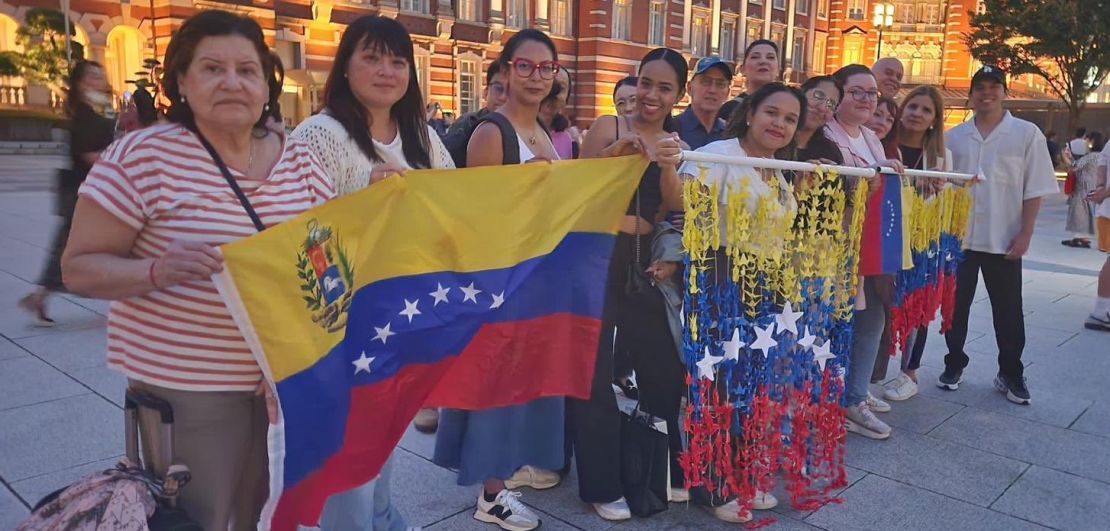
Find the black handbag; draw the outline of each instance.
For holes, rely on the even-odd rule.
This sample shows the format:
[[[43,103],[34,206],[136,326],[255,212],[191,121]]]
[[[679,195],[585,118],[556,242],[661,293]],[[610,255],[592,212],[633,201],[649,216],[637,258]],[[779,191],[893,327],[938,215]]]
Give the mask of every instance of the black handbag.
[[[640,194],[637,190],[635,201],[636,205],[636,214],[634,242],[634,259],[628,266],[624,290],[626,297],[630,302],[639,303],[650,302],[660,297],[654,278],[645,271],[641,262],[641,237],[639,233],[640,219]]]
[[[666,510],[668,502],[669,478],[669,440],[667,434],[659,431],[654,427],[655,417],[639,409],[639,405],[629,413],[621,412],[621,477],[625,497],[632,514],[641,517],[646,517]]]

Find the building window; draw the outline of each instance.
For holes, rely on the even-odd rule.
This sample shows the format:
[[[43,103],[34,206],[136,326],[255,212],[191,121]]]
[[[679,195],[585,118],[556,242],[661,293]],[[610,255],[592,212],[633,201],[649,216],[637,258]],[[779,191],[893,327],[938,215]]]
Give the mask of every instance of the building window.
[[[784,25],[772,24],[770,38],[778,47],[781,55],[786,49],[786,28]]]
[[[649,23],[649,44],[657,46],[665,46],[666,26],[666,1],[653,1],[650,6]]]
[[[803,15],[808,15],[809,11],[809,6],[810,0],[796,0],[795,9],[795,13]]]
[[[857,34],[845,35],[844,44],[843,65],[858,64],[862,64],[863,50],[864,39],[862,35]]]
[[[428,0],[401,0],[400,5],[400,9],[403,11],[424,14],[431,14],[428,5]]]
[[[895,13],[894,20],[900,24],[914,24],[916,21],[915,12],[915,6],[913,2],[904,2],[895,4]]]
[[[805,72],[805,55],[806,41],[805,30],[800,29],[796,29],[793,43],[791,64],[793,69],[797,72]]]
[[[817,0],[817,16],[822,19],[828,19],[829,4],[829,0]]]
[[[978,0],[977,4],[976,5],[976,13],[979,14],[985,14],[986,10],[985,2],[982,0]]]
[[[475,60],[459,60],[459,113],[464,114],[476,111],[480,108],[480,89],[479,84],[480,70],[480,63]]]
[[[571,0],[552,0],[550,10],[549,20],[552,33],[556,35],[570,35],[571,19]]]
[[[781,10],[785,10],[786,8],[786,0],[772,0],[772,7],[775,9]]]
[[[735,43],[736,37],[736,19],[729,18],[722,21],[720,32],[720,56],[726,61],[730,62],[734,60],[736,55]]]
[[[750,19],[747,19],[747,26],[745,46],[745,50],[755,41],[762,38],[763,31],[762,26],[762,20]]]
[[[824,74],[826,70],[827,39],[828,37],[827,33],[817,32],[815,35],[812,64],[813,71],[819,74]]]
[[[630,30],[632,15],[632,0],[614,0],[613,5],[613,21],[611,37],[615,39],[624,40],[630,40]]]
[[[701,57],[706,56],[709,48],[708,43],[709,39],[708,26],[708,18],[704,16],[695,16],[693,20],[691,31],[691,54],[695,57]]]
[[[848,7],[848,18],[852,20],[866,20],[866,0],[850,0]]]
[[[528,21],[527,4],[526,0],[505,0],[505,17],[506,23],[509,27],[518,28],[523,28],[527,27]]]
[[[458,0],[456,10],[456,14],[459,19],[469,21],[480,21],[482,4],[482,0]]]
[[[942,7],[939,3],[932,3],[930,4],[923,4],[919,6],[919,22],[936,25],[937,24],[941,24],[943,20],[941,15]]]
[[[430,95],[430,63],[431,55],[427,53],[422,53],[422,49],[419,49],[414,55],[415,64],[414,65],[416,72],[418,84],[420,88],[425,102],[429,101]]]

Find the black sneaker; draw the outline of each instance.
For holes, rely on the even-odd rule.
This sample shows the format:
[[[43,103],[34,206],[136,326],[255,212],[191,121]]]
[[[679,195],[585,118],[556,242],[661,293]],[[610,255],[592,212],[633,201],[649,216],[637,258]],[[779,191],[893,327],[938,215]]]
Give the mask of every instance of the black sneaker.
[[[958,390],[960,382],[962,384],[962,369],[954,369],[946,368],[942,374],[938,377],[937,386],[943,389],[951,391]]]
[[[1026,385],[1026,380],[1024,377],[1017,379],[1011,378],[999,373],[994,380],[994,384],[997,390],[1005,394],[1007,399],[1015,404],[1028,405],[1031,403],[1030,394]]]

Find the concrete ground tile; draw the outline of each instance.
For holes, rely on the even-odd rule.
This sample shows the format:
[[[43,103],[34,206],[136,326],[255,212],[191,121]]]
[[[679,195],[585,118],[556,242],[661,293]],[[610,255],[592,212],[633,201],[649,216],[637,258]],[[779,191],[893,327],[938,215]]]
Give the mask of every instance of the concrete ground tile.
[[[62,295],[68,300],[73,303],[104,316],[108,316],[111,301],[86,298],[74,295]]]
[[[1089,361],[1069,363],[1035,363],[1026,368],[1025,375],[1035,404],[1038,388],[1055,390],[1063,395],[1082,400],[1097,401],[1106,398],[1106,379],[1110,371],[1110,355],[1098,351],[1085,353],[1076,349],[1072,353],[1078,357],[1088,357]]]
[[[779,505],[773,509],[774,512],[800,521],[802,521],[816,510],[804,511],[800,511],[792,507],[789,495],[786,492],[784,486],[780,483],[775,489],[774,494],[779,498]],[[851,466],[845,466],[848,485],[831,493],[826,503],[834,503],[845,490],[869,474],[865,471]]]
[[[1084,530],[1104,528],[1110,520],[1110,485],[1049,469],[1035,466],[1029,470],[993,505],[991,509],[1061,530]]]
[[[16,344],[4,337],[0,337],[0,361],[19,358],[28,356],[27,352]]]
[[[474,505],[480,487],[461,487],[456,485],[455,474],[448,470],[441,468],[418,456],[398,448],[394,453],[391,485],[393,501],[410,526],[424,526],[449,517],[458,512]]]
[[[0,361],[0,389],[4,389],[0,396],[0,410],[4,410],[76,395],[87,394],[88,390],[61,372],[34,357],[29,356],[21,358]]]
[[[82,330],[64,331],[53,331],[45,335],[17,339],[16,342],[36,356],[64,371],[100,367],[104,365],[107,351],[106,338],[106,329],[101,327]]]
[[[96,367],[81,369],[76,369],[69,371],[70,375],[99,395],[122,408],[125,390],[127,385],[127,378],[121,373],[102,365]]]
[[[23,521],[29,513],[29,509],[6,487],[0,483],[0,529],[13,529]]]
[[[979,449],[1025,462],[1055,469],[1110,483],[1110,454],[1106,450],[1110,445],[1105,438],[1028,421],[1009,416],[968,408],[947,421],[929,435],[934,438]]]
[[[123,454],[113,457],[33,477],[12,483],[12,488],[25,500],[32,506],[47,495],[82,478],[101,471],[114,468],[121,458]]]
[[[891,479],[985,507],[998,497],[1021,473],[1028,465],[1006,458],[944,442],[908,431],[896,431],[887,441],[878,441],[850,435],[847,446],[847,460],[854,467]]]
[[[435,434],[425,434],[416,430],[411,423],[399,443],[400,447],[428,460],[432,460],[434,452],[436,436]]]
[[[560,484],[554,488],[541,491],[523,489],[524,494],[522,501],[530,506],[557,516],[561,520],[577,528],[594,531],[598,531],[609,528],[612,524],[601,519],[589,504],[582,501],[579,497],[576,463],[572,462],[571,471],[565,476]]]
[[[898,430],[907,430],[914,433],[923,434],[927,433],[961,410],[963,406],[958,404],[925,396],[919,391],[918,395],[904,401],[890,401],[892,411],[878,414],[879,418]],[[923,379],[919,376],[919,388],[933,383]],[[881,398],[881,391],[877,385],[873,393]]]
[[[0,475],[7,481],[12,482],[119,455],[123,448],[123,415],[119,409],[96,395],[86,394],[18,408],[0,411]]]
[[[841,531],[911,529],[915,531],[950,531],[954,529],[993,530],[1041,530],[1045,528],[1007,515],[874,475],[869,475],[844,492],[844,504],[828,504],[808,518],[804,522],[826,529]]]
[[[99,329],[103,330],[106,320],[104,316],[73,303],[60,297],[52,297],[49,306],[48,315],[58,323],[55,327],[46,328],[34,326],[30,315],[15,306],[15,302],[5,306],[0,306],[0,334],[11,339],[18,339],[91,329]]]
[[[473,517],[473,508],[458,513],[423,528],[427,531],[489,531],[497,528],[489,524],[477,521]],[[541,511],[536,511],[542,523],[541,529],[545,531],[549,530],[564,531],[574,531],[578,529],[561,521],[556,517]],[[413,522],[408,522],[411,526]]]
[[[1031,379],[1028,383],[1033,402],[1032,408],[1008,402],[1005,397],[992,386],[988,387],[980,386],[962,387],[953,394],[964,394],[963,401],[970,407],[1064,428],[1069,426],[1091,405],[1091,401],[1063,394],[1067,390],[1054,387],[1047,387]]]
[[[1103,401],[1096,402],[1081,415],[1077,421],[1070,426],[1071,429],[1082,432],[1105,437],[1110,438],[1110,402]]]

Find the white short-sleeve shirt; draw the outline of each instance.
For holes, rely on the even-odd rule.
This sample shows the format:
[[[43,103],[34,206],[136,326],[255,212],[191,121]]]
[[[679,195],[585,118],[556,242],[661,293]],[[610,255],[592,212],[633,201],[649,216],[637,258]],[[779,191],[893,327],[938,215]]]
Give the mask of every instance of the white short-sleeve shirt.
[[[987,138],[983,139],[972,119],[946,132],[946,143],[952,152],[953,172],[978,174],[984,180],[972,187],[974,202],[971,219],[964,245],[966,249],[995,254],[1006,254],[1013,239],[1021,230],[1023,201],[1059,192],[1045,137],[1033,123],[1013,117],[1007,110],[1003,119]]]
[[[1100,152],[1099,167],[1106,167],[1110,168],[1110,143],[1107,143],[1106,147]],[[1096,215],[1099,217],[1110,218],[1110,199],[1108,199],[1103,201],[1096,209]],[[1110,186],[1110,180],[1108,180],[1105,186]]]

